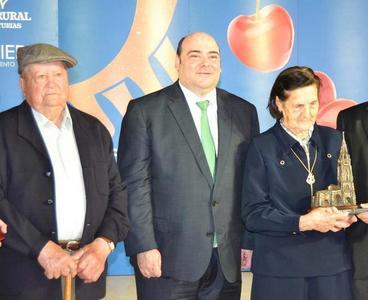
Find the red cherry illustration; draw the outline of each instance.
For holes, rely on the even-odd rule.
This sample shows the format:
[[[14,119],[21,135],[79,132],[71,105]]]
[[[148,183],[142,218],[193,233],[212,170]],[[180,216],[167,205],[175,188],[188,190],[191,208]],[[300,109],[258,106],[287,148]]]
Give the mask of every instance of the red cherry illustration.
[[[331,78],[325,73],[320,71],[315,71],[315,74],[320,78],[321,82],[319,94],[319,98],[320,108],[327,104],[328,103],[335,100],[336,98],[336,90],[335,85]]]
[[[335,99],[327,104],[320,108],[317,118],[317,123],[320,125],[336,128],[336,122],[338,114],[340,111],[355,105],[357,104],[354,100],[348,99],[338,98],[340,99]]]
[[[294,29],[292,20],[289,14],[283,7],[276,5],[269,5],[259,10],[257,5],[257,13],[249,16],[243,15],[238,16],[232,20],[228,27],[227,38],[228,36],[228,43],[232,51],[240,61],[249,67],[258,71],[269,72],[282,68],[289,60],[292,50],[294,38]]]

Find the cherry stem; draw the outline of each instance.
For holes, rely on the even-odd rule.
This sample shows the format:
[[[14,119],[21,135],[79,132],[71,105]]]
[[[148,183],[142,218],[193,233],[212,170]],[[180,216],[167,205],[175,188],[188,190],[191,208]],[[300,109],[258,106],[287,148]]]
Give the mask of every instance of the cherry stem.
[[[259,17],[260,4],[260,0],[256,0],[256,20],[259,20],[260,15]]]

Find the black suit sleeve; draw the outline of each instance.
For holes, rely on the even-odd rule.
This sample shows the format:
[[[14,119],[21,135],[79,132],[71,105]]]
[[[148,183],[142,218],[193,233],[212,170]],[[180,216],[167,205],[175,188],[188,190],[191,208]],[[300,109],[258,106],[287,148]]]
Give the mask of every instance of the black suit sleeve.
[[[260,133],[259,122],[257,111],[255,107],[253,107],[252,114],[252,126],[251,124],[252,133],[251,140]]]
[[[243,222],[243,231],[241,244],[241,248],[250,250],[253,249],[254,245],[254,234],[248,230],[246,225],[244,221]],[[259,122],[258,116],[256,108],[252,105],[251,116],[251,121],[250,119],[251,128],[250,126],[251,137],[249,141],[249,142],[253,141],[251,140],[260,133]],[[244,194],[242,190],[242,192],[242,202]],[[244,188],[244,180],[243,182],[243,190]],[[243,154],[246,156],[247,152]],[[245,176],[244,173],[243,176]]]
[[[102,134],[103,143],[107,153],[109,190],[109,200],[103,220],[96,233],[96,237],[102,236],[111,239],[115,244],[120,241],[126,238],[128,231],[129,225],[127,209],[127,190],[125,182],[121,182],[120,176],[115,159],[111,137],[107,130],[103,127]]]
[[[138,101],[132,100],[129,105],[123,120],[120,136],[118,154],[118,164],[121,176],[127,184],[128,190],[128,210],[131,223],[131,229],[129,233],[125,244],[127,255],[131,256],[148,250],[158,248],[155,238],[152,219],[151,179],[152,181],[151,170],[151,155],[149,129],[149,125],[145,118]]]

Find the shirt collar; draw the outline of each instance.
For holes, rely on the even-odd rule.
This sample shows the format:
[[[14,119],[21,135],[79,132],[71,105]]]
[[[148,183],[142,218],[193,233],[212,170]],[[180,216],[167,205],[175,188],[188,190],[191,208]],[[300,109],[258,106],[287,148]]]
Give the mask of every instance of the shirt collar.
[[[38,124],[43,127],[54,126],[56,125],[52,122],[46,117],[41,113],[36,110],[32,107],[31,106],[32,112],[33,114],[37,123]],[[60,129],[68,129],[68,130],[72,128],[72,119],[67,104],[62,112],[63,116],[63,118],[61,124]]]
[[[298,142],[303,148],[307,146],[309,143],[313,133],[314,127],[314,125],[309,129],[308,134],[305,138],[300,138],[293,133],[287,128],[285,126],[283,123],[282,119],[281,118],[280,123],[281,127],[285,130],[285,132]]]
[[[209,102],[209,106],[216,105],[217,103],[217,95],[216,88],[212,89],[209,93],[202,97],[199,97],[194,93],[182,85],[179,80],[180,89],[181,88],[185,97],[187,101],[195,104],[195,103],[199,101],[208,100]]]

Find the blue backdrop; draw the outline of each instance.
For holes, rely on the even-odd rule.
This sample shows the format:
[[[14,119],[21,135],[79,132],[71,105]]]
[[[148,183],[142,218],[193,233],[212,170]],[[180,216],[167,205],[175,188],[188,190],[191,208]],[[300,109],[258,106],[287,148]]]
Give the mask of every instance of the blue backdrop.
[[[0,111],[21,103],[22,97],[18,88],[18,76],[16,70],[15,50],[21,45],[39,42],[46,42],[61,46],[79,60],[78,66],[70,71],[71,101],[75,106],[100,118],[111,132],[116,146],[118,141],[120,126],[128,101],[134,98],[166,86],[176,80],[174,61],[176,44],[183,35],[193,31],[207,31],[218,40],[222,56],[222,73],[220,86],[254,103],[258,111],[262,131],[274,124],[266,109],[269,91],[280,69],[294,65],[306,65],[326,74],[333,89],[327,92],[329,98],[324,99],[325,109],[329,114],[320,116],[320,122],[332,119],[343,106],[365,101],[368,94],[365,69],[368,65],[368,57],[365,53],[368,37],[367,0],[321,0],[317,1],[303,0],[287,0],[261,1],[261,9],[273,4],[278,6],[290,16],[291,23],[277,25],[276,17],[267,21],[267,14],[253,22],[256,29],[249,30],[237,38],[245,39],[255,32],[258,37],[269,33],[275,36],[286,26],[292,30],[293,36],[288,59],[276,69],[261,71],[242,62],[234,53],[228,41],[229,24],[240,15],[250,16],[256,13],[256,0],[235,0],[229,1],[207,0],[120,0],[64,0],[60,1],[54,0],[0,0]],[[109,274],[126,274],[132,272],[121,243],[110,259]],[[259,40],[254,42],[254,47],[263,47],[259,55],[282,47],[283,38],[279,38],[276,43],[261,45]],[[244,50],[248,57],[253,56]]]

